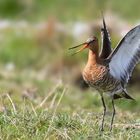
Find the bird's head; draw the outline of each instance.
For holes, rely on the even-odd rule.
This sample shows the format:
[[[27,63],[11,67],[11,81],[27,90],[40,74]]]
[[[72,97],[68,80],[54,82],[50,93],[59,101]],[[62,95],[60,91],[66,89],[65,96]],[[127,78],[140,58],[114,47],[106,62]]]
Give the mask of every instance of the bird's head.
[[[98,41],[98,40],[95,36],[90,38],[87,40],[87,41],[81,44],[71,48],[69,48],[69,50],[77,48],[81,46],[83,46],[83,47],[79,49],[79,50],[74,53],[75,54],[76,54],[87,48],[93,51],[94,53],[98,48],[97,49],[98,45],[97,47],[98,43],[97,45]]]

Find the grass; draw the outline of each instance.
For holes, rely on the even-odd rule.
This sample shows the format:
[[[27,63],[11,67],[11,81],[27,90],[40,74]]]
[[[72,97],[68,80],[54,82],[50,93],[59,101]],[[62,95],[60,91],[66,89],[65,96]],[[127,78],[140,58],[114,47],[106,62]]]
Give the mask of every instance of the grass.
[[[139,116],[140,115],[138,111],[139,109],[139,103],[140,99],[137,98],[137,103],[133,102],[129,102],[124,100],[119,100],[117,104],[116,103],[117,112],[114,124],[114,129],[110,134],[109,129],[109,125],[111,117],[111,110],[110,106],[109,106],[105,122],[105,131],[101,134],[99,130],[101,119],[102,108],[98,94],[94,91],[93,96],[90,91],[86,91],[86,93],[80,93],[81,91],[77,89],[67,86],[62,83],[58,83],[48,94],[42,95],[35,93],[36,95],[34,97],[22,96],[22,94],[14,92],[15,93],[3,93],[1,96],[1,102],[0,125],[0,138],[3,140],[8,140],[21,139],[25,140],[29,139],[33,140],[56,139],[71,139],[75,140],[82,139],[105,139],[115,139],[119,140],[128,139],[138,140],[140,137],[139,125],[140,121]],[[127,110],[123,105],[127,106]],[[107,101],[108,106],[110,104]],[[106,102],[108,98],[106,97]],[[131,106],[131,108],[128,107]]]
[[[0,140],[63,140],[113,140],[140,140],[140,115],[139,108],[140,104],[139,87],[139,80],[137,83],[136,87],[130,85],[129,91],[136,100],[137,101],[119,100],[115,101],[117,114],[115,118],[113,131],[110,134],[109,129],[112,109],[110,105],[110,101],[108,96],[105,97],[108,108],[105,120],[105,131],[100,133],[99,128],[101,121],[103,108],[102,107],[99,95],[96,91],[86,90],[81,90],[71,84],[75,78],[74,71],[78,71],[80,65],[84,65],[85,57],[87,56],[87,52],[71,57],[67,51],[67,48],[74,45],[74,40],[72,36],[58,33],[54,38],[50,40],[45,36],[40,44],[38,41],[40,33],[36,29],[35,25],[33,21],[44,21],[44,24],[49,18],[59,19],[58,21],[70,22],[81,21],[90,21],[100,16],[100,9],[104,10],[109,9],[116,11],[132,22],[137,20],[139,16],[139,5],[135,2],[128,0],[124,7],[121,0],[115,1],[109,0],[106,2],[89,0],[85,1],[77,0],[78,1],[70,0],[57,0],[53,1],[47,0],[37,1],[30,1],[20,2],[17,0],[2,0],[0,3],[0,17],[6,19],[14,19],[12,28],[1,29],[0,32]],[[28,20],[29,26],[21,29],[15,26],[16,21],[23,19],[21,18]],[[113,36],[112,41],[114,47],[118,41],[117,37]],[[130,5],[136,8],[130,8]]]
[[[109,127],[111,116],[110,98],[105,96],[108,107],[107,115],[105,121],[105,131],[101,134],[99,130],[103,110],[98,92],[89,90],[82,91],[71,85],[69,81],[72,79],[71,70],[65,72],[65,69],[72,69],[73,65],[82,63],[84,57],[85,59],[86,52],[74,58],[70,58],[67,53],[64,54],[62,48],[53,54],[53,50],[50,48],[40,48],[34,38],[34,29],[30,34],[26,35],[27,32],[23,32],[21,36],[18,36],[16,32],[10,29],[2,32],[4,40],[0,40],[1,44],[0,53],[0,66],[1,64],[0,74],[0,139],[5,140],[25,140],[32,139],[30,140],[63,139],[82,140],[89,139],[106,140],[111,139],[121,140],[126,139],[139,140],[140,136],[139,128],[140,124],[139,114],[140,99],[137,88],[131,87],[130,90],[137,101],[119,100],[115,102],[116,106],[117,112],[114,124],[114,129],[110,134]],[[63,46],[66,47],[71,46],[70,42],[64,42]],[[64,61],[65,63],[58,70],[59,62]],[[65,39],[69,41],[71,39],[67,38]],[[12,68],[8,65],[13,65]]]
[[[1,64],[0,74],[0,139],[5,140],[27,140],[29,139],[33,140],[60,139],[60,140],[64,139],[81,140],[89,139],[106,140],[111,139],[122,140],[126,139],[139,140],[140,136],[140,123],[139,114],[140,98],[138,92],[139,90],[132,86],[130,89],[136,101],[119,100],[115,102],[116,106],[117,112],[114,124],[114,129],[110,134],[109,127],[111,116],[110,98],[105,96],[108,107],[107,115],[105,121],[105,131],[101,134],[99,130],[103,110],[98,92],[89,90],[84,91],[80,90],[73,86],[68,81],[72,80],[71,70],[67,72],[63,70],[68,66],[70,66],[66,69],[72,69],[73,63],[78,63],[80,64],[86,53],[81,56],[75,56],[75,58],[70,58],[67,54],[63,54],[61,49],[53,55],[51,55],[53,51],[46,48],[39,48],[34,39],[33,35],[26,36],[25,32],[22,36],[19,36],[14,32],[10,30],[6,30],[3,34],[5,40],[1,40],[0,57],[0,66]],[[64,58],[66,64],[63,64],[57,74],[57,68],[52,68],[56,65],[59,66],[59,61],[63,61]],[[14,66],[9,69],[9,64]]]
[[[103,1],[103,0],[96,1],[98,0],[86,0],[88,1],[80,0],[76,0],[78,1],[72,0],[60,0],[62,1],[57,0],[53,1],[49,0],[42,0],[42,3],[38,0],[30,1],[31,2],[26,1],[10,0],[1,0],[0,3],[0,17],[2,18],[17,19],[21,19],[25,18],[32,21],[40,20],[48,18],[51,16],[55,17],[63,21],[68,21],[87,20],[96,19],[96,17],[100,17],[100,10],[105,11],[109,9],[110,11],[110,9],[116,12],[121,16],[126,19],[131,21],[137,21],[138,18],[139,20],[139,0],[132,1],[130,0],[126,0],[128,1],[123,3],[121,0],[116,1],[114,0]],[[130,8],[130,6],[136,8],[134,9]]]

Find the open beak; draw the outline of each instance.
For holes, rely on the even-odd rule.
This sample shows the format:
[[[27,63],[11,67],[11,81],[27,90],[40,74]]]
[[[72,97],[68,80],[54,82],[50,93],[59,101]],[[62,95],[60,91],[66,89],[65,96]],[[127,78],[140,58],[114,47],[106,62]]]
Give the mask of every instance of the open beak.
[[[78,53],[87,48],[88,48],[88,44],[87,43],[83,43],[74,47],[69,48],[69,50],[77,48],[83,45],[85,45],[73,54],[74,55]]]

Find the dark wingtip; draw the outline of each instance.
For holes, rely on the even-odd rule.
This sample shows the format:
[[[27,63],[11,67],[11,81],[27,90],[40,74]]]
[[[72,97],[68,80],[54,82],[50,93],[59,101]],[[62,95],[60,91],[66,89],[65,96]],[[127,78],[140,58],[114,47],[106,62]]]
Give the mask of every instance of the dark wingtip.
[[[137,101],[127,93],[126,89],[123,89],[123,93],[125,94],[122,94],[124,98],[125,97],[127,99],[129,99],[135,101]]]
[[[104,29],[106,29],[106,25],[103,12],[102,13],[102,18],[103,22],[102,20],[103,24]]]
[[[127,94],[126,94],[123,96],[127,99],[131,99],[129,100],[137,101],[129,95]]]

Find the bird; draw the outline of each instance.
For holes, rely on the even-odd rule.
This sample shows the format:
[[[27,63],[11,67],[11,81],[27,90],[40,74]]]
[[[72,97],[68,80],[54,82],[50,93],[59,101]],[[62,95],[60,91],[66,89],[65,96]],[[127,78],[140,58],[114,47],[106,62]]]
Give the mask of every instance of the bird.
[[[110,55],[112,51],[111,44],[111,39],[110,34],[108,30],[106,25],[105,20],[103,13],[102,14],[102,22],[101,33],[102,41],[101,39],[102,45],[100,54],[100,58],[105,59]],[[81,82],[80,82],[82,87],[86,89],[90,87],[89,86],[84,80],[81,74],[80,76]]]
[[[113,49],[111,53],[106,59],[102,59],[99,54],[99,46],[98,39],[95,35],[89,38],[88,40],[81,44],[74,47],[69,48],[69,50],[77,48],[81,46],[83,47],[79,49],[79,50],[74,53],[76,54],[84,50],[84,49],[88,49],[88,58],[87,63],[84,68],[82,74],[83,78],[88,85],[92,88],[94,88],[99,92],[103,106],[103,114],[100,129],[100,131],[104,131],[104,118],[106,114],[106,105],[104,99],[104,94],[106,94],[110,97],[113,110],[110,125],[110,131],[112,131],[113,124],[116,111],[115,107],[114,100],[120,98],[134,100],[136,100],[128,94],[127,89],[127,85],[134,69],[136,65],[140,62],[140,25],[137,25],[137,26],[131,29],[120,41],[117,46]]]

